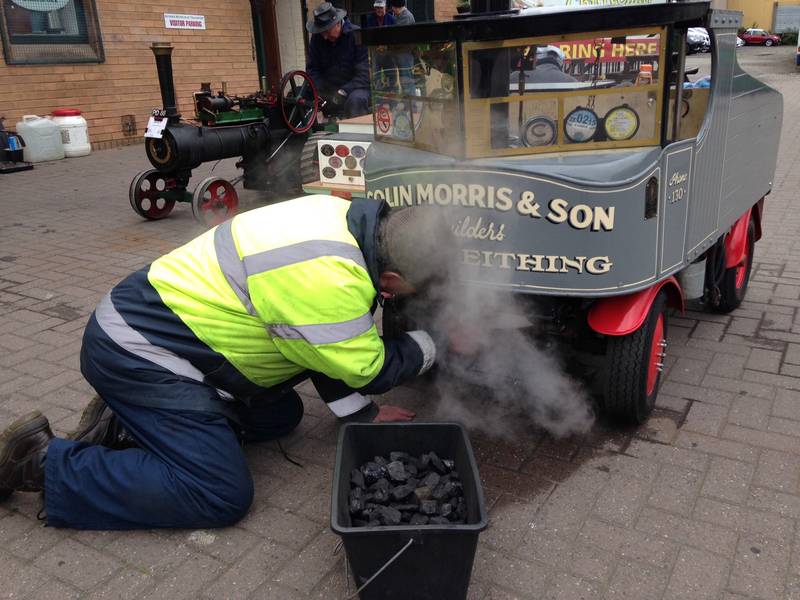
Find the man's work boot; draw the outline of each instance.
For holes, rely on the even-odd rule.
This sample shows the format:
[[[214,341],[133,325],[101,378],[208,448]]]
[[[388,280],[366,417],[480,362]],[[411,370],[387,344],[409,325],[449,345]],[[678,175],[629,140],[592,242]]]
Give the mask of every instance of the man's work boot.
[[[16,420],[0,436],[0,499],[6,498],[14,491],[40,492],[44,490],[44,465],[47,449],[54,436],[50,428],[48,420],[38,411],[34,411]]]
[[[118,450],[136,447],[136,442],[124,428],[117,417],[107,405],[100,396],[95,396],[83,411],[79,424],[76,430],[67,436],[71,440],[104,446],[113,449]]]

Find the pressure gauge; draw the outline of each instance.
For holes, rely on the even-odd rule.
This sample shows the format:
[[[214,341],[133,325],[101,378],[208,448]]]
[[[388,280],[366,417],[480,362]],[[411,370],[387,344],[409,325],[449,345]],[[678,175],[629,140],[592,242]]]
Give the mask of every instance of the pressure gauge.
[[[640,120],[636,111],[627,105],[623,104],[609,110],[604,119],[604,128],[607,138],[614,141],[623,141],[631,139],[637,132],[640,124]]]
[[[564,123],[564,131],[565,135],[571,142],[578,143],[589,142],[594,136],[598,127],[598,115],[591,109],[583,107],[577,107],[566,116]]]
[[[534,147],[552,145],[556,139],[557,128],[556,121],[550,117],[542,116],[537,116],[527,120],[523,126],[521,133],[522,144],[527,147]]]

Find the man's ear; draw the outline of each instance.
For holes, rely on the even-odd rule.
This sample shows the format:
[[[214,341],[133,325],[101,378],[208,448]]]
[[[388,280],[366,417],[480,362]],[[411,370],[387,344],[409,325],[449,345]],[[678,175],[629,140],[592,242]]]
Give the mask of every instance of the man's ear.
[[[392,297],[399,294],[410,294],[415,292],[414,288],[396,271],[383,271],[379,277],[379,283],[380,291],[384,297]]]

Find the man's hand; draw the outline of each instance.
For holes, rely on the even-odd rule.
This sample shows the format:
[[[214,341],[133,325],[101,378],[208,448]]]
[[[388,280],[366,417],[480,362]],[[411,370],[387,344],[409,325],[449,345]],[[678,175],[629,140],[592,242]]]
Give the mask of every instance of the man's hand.
[[[345,104],[348,94],[345,90],[339,89],[334,95],[333,93],[331,100],[334,105],[338,106],[342,106]]]
[[[389,405],[381,405],[378,413],[372,422],[378,423],[383,422],[407,422],[412,420],[416,416],[415,412],[397,406]]]

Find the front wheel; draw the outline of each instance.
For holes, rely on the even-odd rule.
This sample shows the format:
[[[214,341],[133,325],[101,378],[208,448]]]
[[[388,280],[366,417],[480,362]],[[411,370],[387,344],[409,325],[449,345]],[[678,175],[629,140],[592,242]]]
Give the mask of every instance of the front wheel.
[[[603,408],[607,414],[624,422],[641,424],[648,418],[654,407],[662,374],[667,345],[667,334],[668,316],[665,291],[660,291],[654,300],[644,323],[635,331],[627,335],[609,337],[606,352],[606,366],[607,374],[603,402]]]
[[[766,43],[764,43],[766,47],[769,47],[773,45],[773,41],[769,39],[764,42]]]
[[[747,237],[744,256],[738,265],[726,269],[720,287],[720,302],[715,308],[717,312],[727,313],[732,311],[740,306],[746,295],[752,268],[755,239],[755,222],[751,219],[748,224]]]

